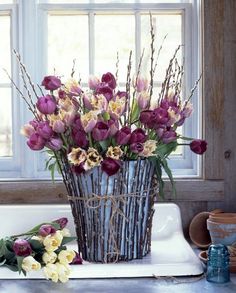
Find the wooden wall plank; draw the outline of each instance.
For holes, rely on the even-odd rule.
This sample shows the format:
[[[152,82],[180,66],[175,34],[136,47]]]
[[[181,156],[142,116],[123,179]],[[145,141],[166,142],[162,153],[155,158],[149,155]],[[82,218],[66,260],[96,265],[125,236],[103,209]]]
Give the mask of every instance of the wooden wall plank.
[[[224,130],[224,134],[223,138],[225,145],[225,151],[227,151],[227,156],[224,163],[225,181],[225,198],[224,209],[227,211],[232,211],[236,212],[236,1],[234,0],[225,0],[224,19],[224,81],[225,85],[224,90],[225,123]]]
[[[208,150],[205,156],[205,179],[224,179],[224,170],[218,166],[223,166],[224,160],[223,153],[223,140],[224,108],[224,52],[223,48],[224,44],[224,29],[223,25],[224,19],[224,2],[229,2],[222,0],[205,0],[203,3],[203,77],[203,108],[205,112],[205,137],[208,143]]]

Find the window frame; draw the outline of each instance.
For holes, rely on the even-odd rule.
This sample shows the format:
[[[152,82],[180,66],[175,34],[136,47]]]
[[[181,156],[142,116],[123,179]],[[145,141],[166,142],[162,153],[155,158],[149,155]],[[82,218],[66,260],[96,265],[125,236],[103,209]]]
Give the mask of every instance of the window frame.
[[[19,181],[7,178],[3,179],[0,183],[0,194],[8,194],[9,198],[1,199],[0,202],[14,202],[18,197],[20,202],[31,202],[35,203],[40,202],[65,202],[66,197],[61,194],[65,194],[64,186],[62,182],[51,183],[47,180],[33,180],[29,178],[37,171],[35,153],[24,150],[21,150],[20,154],[21,162],[25,161],[22,172],[24,178]],[[15,34],[16,40],[18,34],[18,46],[15,46],[21,54],[33,80],[37,78],[36,70],[39,66],[38,61],[27,53],[30,50],[38,50],[37,44],[40,40],[35,39],[37,34],[40,34],[40,30],[44,28],[37,25],[42,16],[36,6],[36,1],[32,1],[26,6],[24,0],[19,0],[18,5],[17,21],[14,25],[14,28],[19,27]],[[223,183],[222,178],[213,178],[214,180],[204,180],[211,179],[206,172],[207,168],[202,164],[203,175],[202,178],[192,179],[176,179],[177,190],[179,193],[178,200],[186,201],[199,200],[203,200],[216,201],[221,201],[223,196]],[[34,40],[29,49],[24,38],[24,32],[28,26],[31,26],[28,38]],[[38,4],[40,8],[55,9],[64,7],[60,4]],[[23,105],[22,100],[19,104],[21,118],[26,122],[29,120],[29,115],[24,115]],[[180,4],[169,4],[175,9],[181,7],[185,9],[189,9],[189,4],[182,3]],[[166,199],[170,199],[170,185],[167,181],[166,188]],[[16,13],[16,4],[5,5],[5,9],[7,8]],[[206,109],[204,109],[205,104],[200,104],[200,111],[204,110],[203,120],[206,120]],[[195,10],[194,25],[196,25],[196,19],[200,17],[200,10]],[[66,4],[69,8],[78,9],[78,4]],[[33,11],[28,18],[22,18],[27,11]],[[198,121],[200,125],[199,129],[203,128],[203,133],[210,134],[205,132],[205,125]],[[202,52],[188,52],[198,57]],[[168,4],[158,4],[160,9],[168,6]],[[31,165],[32,169],[26,168],[27,163]],[[16,72],[16,66],[13,61],[14,72]],[[195,0],[193,5],[197,5],[198,0]],[[198,94],[202,95],[201,87]],[[36,20],[32,26],[32,19]],[[202,38],[198,35],[199,40]],[[202,197],[198,196],[202,193]],[[205,78],[202,79],[204,83]],[[205,161],[209,161],[207,158]],[[157,4],[152,4],[156,6]]]

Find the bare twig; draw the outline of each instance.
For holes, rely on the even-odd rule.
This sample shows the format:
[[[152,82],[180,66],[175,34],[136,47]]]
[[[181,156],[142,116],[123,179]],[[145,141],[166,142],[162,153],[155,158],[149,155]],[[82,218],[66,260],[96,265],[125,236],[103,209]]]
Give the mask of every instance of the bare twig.
[[[75,67],[76,59],[73,59],[73,64],[71,73],[71,77],[72,79],[75,73]]]

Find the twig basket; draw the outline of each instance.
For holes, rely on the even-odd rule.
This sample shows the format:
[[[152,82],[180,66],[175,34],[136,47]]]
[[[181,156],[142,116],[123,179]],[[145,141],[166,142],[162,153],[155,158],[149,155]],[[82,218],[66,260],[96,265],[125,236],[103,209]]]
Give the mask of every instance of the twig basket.
[[[79,250],[82,254],[83,259],[92,262],[101,262],[106,263],[110,262],[125,261],[144,257],[151,249],[151,233],[153,213],[154,197],[158,192],[153,179],[154,171],[153,165],[150,161],[146,160],[129,161],[125,161],[117,174],[109,177],[99,167],[95,168],[89,173],[77,175],[71,172],[68,168],[64,168],[65,172],[64,180],[69,194],[68,198],[70,203],[75,224],[78,241]]]

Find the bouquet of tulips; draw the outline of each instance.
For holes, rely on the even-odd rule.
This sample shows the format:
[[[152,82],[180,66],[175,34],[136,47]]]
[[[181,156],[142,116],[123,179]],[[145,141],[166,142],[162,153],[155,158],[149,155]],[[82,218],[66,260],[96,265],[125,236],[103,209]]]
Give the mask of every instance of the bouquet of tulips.
[[[182,90],[183,66],[179,65],[177,55],[180,46],[175,51],[169,63],[159,94],[154,94],[154,79],[158,56],[155,56],[153,27],[151,21],[151,67],[149,76],[143,76],[141,69],[144,52],[140,59],[136,76],[131,77],[132,61],[132,51],[130,54],[127,69],[126,83],[125,88],[120,88],[118,78],[118,64],[116,73],[107,72],[100,77],[90,76],[87,89],[82,88],[81,83],[74,78],[74,67],[72,71],[71,78],[63,82],[59,76],[45,76],[40,86],[33,83],[19,55],[16,53],[20,66],[21,74],[27,96],[15,85],[34,117],[31,121],[22,128],[22,134],[27,137],[27,144],[32,150],[37,151],[46,148],[50,157],[46,166],[53,174],[56,167],[61,173],[64,161],[74,173],[79,174],[90,171],[94,168],[99,167],[109,176],[116,174],[121,167],[123,161],[127,160],[148,159],[154,161],[161,195],[163,191],[162,169],[164,169],[173,184],[172,174],[167,161],[170,154],[175,151],[178,145],[188,145],[192,151],[198,154],[202,154],[206,151],[207,143],[203,140],[183,137],[178,130],[193,111],[191,99],[199,81],[197,81],[186,99],[181,96]]]
[[[69,264],[82,264],[82,260],[79,254],[72,250],[68,250],[65,245],[76,238],[70,236],[70,231],[66,228],[67,218],[61,218],[52,222],[51,222],[38,225],[29,231],[21,234],[11,236],[0,240],[0,265],[8,268],[13,271],[21,273],[21,272],[25,275],[30,272],[42,269],[46,279],[50,279],[54,282],[60,282],[64,283],[68,281],[71,269]]]

